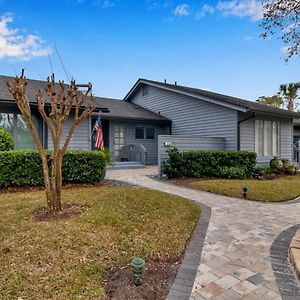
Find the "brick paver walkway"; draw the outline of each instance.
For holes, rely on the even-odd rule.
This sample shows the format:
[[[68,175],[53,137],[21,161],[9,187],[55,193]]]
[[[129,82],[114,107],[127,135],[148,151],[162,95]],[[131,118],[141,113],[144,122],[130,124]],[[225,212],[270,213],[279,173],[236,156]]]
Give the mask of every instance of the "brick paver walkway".
[[[282,299],[277,286],[270,261],[270,247],[277,236],[283,231],[292,226],[300,223],[300,204],[267,204],[222,196],[172,185],[150,178],[158,173],[156,167],[149,167],[144,169],[130,170],[111,170],[107,172],[107,178],[127,182],[181,196],[204,204],[212,208],[211,217],[205,241],[201,260],[195,280],[190,299],[227,299],[231,300],[238,299]],[[287,299],[300,299],[297,295]]]

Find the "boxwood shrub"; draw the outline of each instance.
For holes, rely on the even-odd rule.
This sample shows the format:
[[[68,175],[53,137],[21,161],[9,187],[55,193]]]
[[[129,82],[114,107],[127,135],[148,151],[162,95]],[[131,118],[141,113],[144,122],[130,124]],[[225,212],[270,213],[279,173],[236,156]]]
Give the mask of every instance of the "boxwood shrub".
[[[10,133],[7,132],[4,128],[0,128],[0,151],[6,151],[13,150],[14,146],[14,143],[13,138]]]
[[[168,150],[169,157],[168,160],[163,163],[162,168],[163,172],[169,178],[191,177],[192,178],[211,177],[242,178],[249,177],[254,173],[256,162],[256,153],[243,151],[188,151],[180,152],[175,148]]]
[[[33,151],[22,150],[18,151],[6,151],[0,152],[0,187],[15,186],[40,186],[44,184],[41,160],[38,151]],[[104,179],[107,159],[106,154],[100,151],[67,151],[63,159],[62,174],[64,183],[95,183]],[[47,155],[50,167],[50,159],[51,151],[47,151]]]

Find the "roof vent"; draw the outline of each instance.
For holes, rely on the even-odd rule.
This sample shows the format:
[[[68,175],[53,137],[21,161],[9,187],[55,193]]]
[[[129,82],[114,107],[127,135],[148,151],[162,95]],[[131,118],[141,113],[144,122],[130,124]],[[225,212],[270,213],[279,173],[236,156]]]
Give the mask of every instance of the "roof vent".
[[[177,85],[177,81],[175,81],[175,87]]]
[[[167,82],[166,78],[164,81],[165,85]]]

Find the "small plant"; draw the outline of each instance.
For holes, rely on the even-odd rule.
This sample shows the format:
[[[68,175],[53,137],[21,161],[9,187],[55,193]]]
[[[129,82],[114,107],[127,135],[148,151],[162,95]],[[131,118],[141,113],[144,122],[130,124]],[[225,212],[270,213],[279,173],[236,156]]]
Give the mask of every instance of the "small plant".
[[[6,151],[13,150],[14,148],[14,143],[13,138],[4,128],[0,128],[0,151]]]
[[[283,161],[278,157],[274,156],[273,160],[272,158],[270,162],[270,167],[275,168],[279,169],[277,170],[282,170],[283,168]]]
[[[294,175],[296,173],[296,169],[295,165],[291,164],[289,164],[286,169],[287,170],[285,170],[287,174],[292,175]]]
[[[283,168],[286,169],[287,168],[289,164],[289,160],[287,159],[282,159],[283,164]]]

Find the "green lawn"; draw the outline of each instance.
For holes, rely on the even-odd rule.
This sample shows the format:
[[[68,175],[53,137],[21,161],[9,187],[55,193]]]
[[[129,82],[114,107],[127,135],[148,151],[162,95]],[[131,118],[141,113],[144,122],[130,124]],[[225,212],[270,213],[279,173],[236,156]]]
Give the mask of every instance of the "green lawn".
[[[198,189],[214,193],[219,194],[237,197],[242,197],[242,189],[245,185],[249,187],[248,199],[261,201],[268,202],[274,202],[285,201],[293,199],[300,195],[300,176],[287,176],[278,179],[270,180],[265,180],[249,179],[245,180],[231,179],[220,179],[198,180],[192,181],[187,183],[187,186]]]
[[[129,263],[133,257],[138,256],[145,258],[159,256],[163,258],[180,256],[184,250],[187,241],[198,218],[200,211],[197,205],[182,198],[159,192],[144,189],[113,187],[99,187],[68,189],[64,190],[63,195],[65,202],[83,204],[89,206],[87,210],[79,216],[75,216],[66,220],[39,222],[33,221],[32,212],[45,204],[44,193],[39,191],[20,193],[0,194],[1,217],[0,222],[0,246],[9,247],[10,253],[0,253],[0,299],[59,299],[104,299],[104,292],[102,284],[103,276],[108,268],[114,265],[123,265]]]

